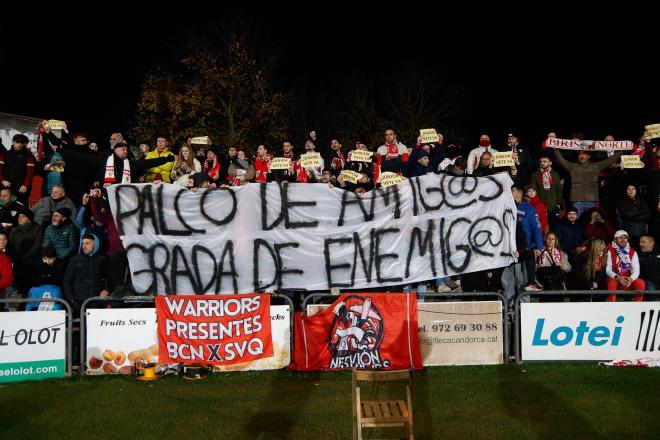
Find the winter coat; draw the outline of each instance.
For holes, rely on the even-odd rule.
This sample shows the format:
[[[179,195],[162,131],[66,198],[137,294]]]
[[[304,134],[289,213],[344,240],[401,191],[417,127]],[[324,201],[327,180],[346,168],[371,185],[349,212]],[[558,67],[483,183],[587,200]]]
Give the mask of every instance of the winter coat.
[[[556,206],[561,204],[562,200],[562,196],[563,186],[561,182],[561,178],[557,172],[552,169],[550,173],[552,181],[550,188],[547,190],[543,188],[543,182],[541,170],[538,170],[532,174],[531,179],[530,186],[536,190],[538,196],[546,205],[549,210],[554,210]]]
[[[53,285],[61,287],[63,283],[65,267],[64,263],[58,257],[53,264],[49,265],[40,260],[36,265],[34,273],[33,284],[34,286],[49,285]]]
[[[89,191],[95,181],[99,181],[100,177],[98,172],[99,164],[105,162],[105,157],[101,154],[90,149],[88,144],[79,146],[77,145],[62,145],[60,152],[66,164],[64,169],[63,176],[64,185],[67,196],[77,205],[81,203],[83,194]],[[48,139],[53,145],[61,145],[61,140],[51,133],[47,133]]]
[[[99,241],[95,236],[95,248],[90,254],[84,255],[76,255],[70,261],[65,273],[63,286],[66,299],[70,301],[83,301],[88,298],[98,296],[103,290],[107,290],[108,286],[106,265],[107,266],[106,256],[97,255],[99,248]]]
[[[79,234],[78,230],[68,218],[64,223],[58,226],[52,225],[52,224],[46,228],[43,239],[42,248],[51,245],[56,249],[58,258],[65,259],[75,253],[78,247],[79,242],[78,241]]]
[[[622,222],[622,228],[632,237],[640,237],[648,232],[648,222],[650,219],[650,213],[647,205],[645,201],[640,199],[633,200],[626,196],[626,199],[621,201],[618,206],[618,212]]]
[[[565,167],[571,176],[571,185],[570,198],[571,202],[584,201],[599,201],[598,178],[598,172],[606,168],[617,161],[622,156],[620,152],[605,160],[598,162],[574,163],[569,161],[564,158],[561,152],[557,150],[555,156],[561,165]]]
[[[537,212],[541,226],[541,230],[543,234],[547,233],[549,231],[548,222],[548,217],[547,213],[548,211],[547,207],[537,194],[534,198],[530,199],[529,202],[534,208]]]
[[[27,225],[18,225],[12,228],[9,234],[9,242],[15,255],[23,261],[27,265],[32,264],[36,259],[40,257],[44,231],[42,227],[34,222]]]
[[[640,278],[646,281],[649,280],[656,284],[656,286],[660,286],[660,252],[654,250],[650,252],[644,252],[640,250],[638,253],[640,268]]]
[[[5,180],[10,182],[13,193],[17,195],[21,185],[30,189],[36,168],[36,160],[30,151],[25,147],[19,150],[12,148],[0,154],[0,182]]]
[[[173,165],[173,161],[163,163],[148,169],[146,175],[145,182],[152,182],[156,180],[156,175],[160,173],[160,180],[167,183],[171,183],[170,175]],[[157,149],[152,150],[146,155],[145,160],[161,158],[166,158],[170,156],[174,156],[173,153],[166,149],[160,154]],[[117,161],[115,158],[115,165]]]
[[[53,200],[49,195],[40,199],[32,208],[34,215],[35,222],[40,225],[45,226],[50,225],[52,214],[57,210],[65,207],[71,209],[71,218],[76,218],[77,208],[76,210],[76,205],[72,200],[67,197],[57,201]]]
[[[607,217],[606,213],[601,208],[591,208],[583,214],[582,220],[585,224],[584,233],[584,237],[588,239],[599,238],[607,242],[609,242],[615,231],[614,227]],[[591,223],[591,219],[593,212],[598,212],[603,219],[603,223]]]
[[[556,231],[557,237],[562,248],[570,252],[577,246],[584,241],[583,228],[581,224],[576,221],[575,223],[570,223],[566,217],[555,227]]]
[[[26,209],[22,203],[18,201],[16,196],[12,196],[12,198],[9,203],[5,205],[1,200],[0,203],[0,224],[4,223],[10,225],[12,225],[8,227],[16,226],[18,223],[18,217],[20,213]],[[2,230],[2,226],[0,226],[0,230]]]
[[[0,253],[0,289],[5,289],[13,284],[14,279],[13,275],[12,264],[11,259],[4,253]]]
[[[540,250],[543,249],[543,238],[541,230],[541,227],[538,215],[536,211],[527,201],[524,200],[517,204],[518,212],[518,217],[521,222],[526,236],[527,244],[527,249],[536,249]]]

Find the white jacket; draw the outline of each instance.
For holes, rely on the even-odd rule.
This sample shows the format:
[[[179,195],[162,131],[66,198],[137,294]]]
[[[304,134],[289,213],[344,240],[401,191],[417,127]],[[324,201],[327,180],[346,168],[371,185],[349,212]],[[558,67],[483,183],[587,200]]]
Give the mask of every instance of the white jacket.
[[[485,152],[488,151],[493,153],[497,152],[492,146],[486,147],[482,147],[480,146],[472,150],[471,150],[468,157],[466,171],[467,169],[467,174],[472,175],[474,171],[478,167],[480,160],[481,155]]]

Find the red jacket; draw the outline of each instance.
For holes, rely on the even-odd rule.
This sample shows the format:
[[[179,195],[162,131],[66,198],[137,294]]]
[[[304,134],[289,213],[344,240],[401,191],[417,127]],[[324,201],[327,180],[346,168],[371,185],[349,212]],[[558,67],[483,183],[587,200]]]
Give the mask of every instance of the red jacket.
[[[267,174],[269,170],[269,164],[271,160],[270,156],[266,155],[263,159],[259,157],[255,158],[254,164],[255,172],[256,172],[255,181],[257,183],[267,183]]]
[[[105,254],[109,256],[122,249],[123,249],[123,245],[112,215],[109,211],[102,211],[102,210],[97,199],[92,198],[90,203],[91,213],[94,218],[103,224],[107,232],[108,248]]]
[[[598,224],[594,224],[588,223],[584,231],[584,235],[586,239],[600,238],[606,242],[610,240],[614,233],[615,229],[611,223],[607,220],[605,220],[604,223]]]
[[[10,258],[4,253],[0,252],[0,289],[5,289],[13,284],[13,275],[12,264]]]
[[[535,197],[529,200],[530,205],[534,207],[537,212],[541,225],[541,229],[544,236],[549,230],[547,211],[547,206],[540,198],[537,193]]]

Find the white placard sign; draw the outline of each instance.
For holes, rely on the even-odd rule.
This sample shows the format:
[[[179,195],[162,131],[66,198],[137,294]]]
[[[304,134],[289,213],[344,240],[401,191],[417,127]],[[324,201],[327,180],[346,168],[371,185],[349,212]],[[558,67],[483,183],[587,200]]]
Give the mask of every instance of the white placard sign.
[[[435,143],[439,142],[439,137],[435,129],[420,129],[420,135],[421,139],[420,140],[422,144],[429,143]]]
[[[191,140],[191,144],[198,145],[210,145],[211,143],[209,136],[202,136],[198,137],[193,137]]]
[[[621,158],[621,168],[628,169],[638,169],[644,167],[644,163],[640,161],[640,156],[636,155],[622,155]]]
[[[497,168],[498,167],[510,167],[515,166],[515,161],[513,156],[513,152],[493,152],[493,166]]]

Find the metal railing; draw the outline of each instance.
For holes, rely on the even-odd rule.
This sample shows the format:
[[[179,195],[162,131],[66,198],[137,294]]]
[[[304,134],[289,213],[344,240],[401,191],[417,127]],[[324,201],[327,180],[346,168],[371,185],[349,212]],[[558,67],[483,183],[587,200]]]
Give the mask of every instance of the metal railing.
[[[73,348],[72,343],[73,342],[72,335],[73,310],[70,304],[65,300],[61,298],[5,298],[0,300],[0,304],[5,303],[9,304],[10,303],[53,302],[61,304],[65,307],[66,325],[65,355],[66,363],[66,376],[69,377],[72,375],[72,367],[73,357],[72,352]],[[31,313],[29,312],[21,312],[24,313]]]

